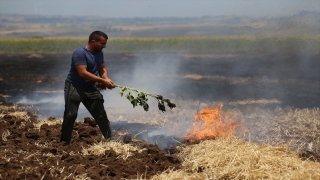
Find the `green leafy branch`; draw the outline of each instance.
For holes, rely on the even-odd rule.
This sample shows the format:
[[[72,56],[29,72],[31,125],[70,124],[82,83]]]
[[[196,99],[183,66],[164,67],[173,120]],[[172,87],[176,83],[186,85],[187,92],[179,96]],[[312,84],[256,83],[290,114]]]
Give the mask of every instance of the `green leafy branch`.
[[[157,95],[145,92],[142,91],[134,88],[128,87],[121,85],[114,84],[114,86],[119,88],[120,89],[120,93],[119,93],[121,97],[122,97],[126,91],[126,93],[125,97],[128,99],[133,106],[133,108],[139,105],[140,106],[142,106],[145,111],[148,111],[149,110],[149,106],[147,102],[148,100],[148,96],[152,97],[156,99],[158,103],[158,108],[163,112],[167,111],[166,110],[165,103],[171,109],[175,108],[177,106],[168,99],[164,99],[163,96],[159,95]],[[96,83],[96,87],[100,90],[105,90],[106,88],[105,86],[99,83]],[[134,91],[137,95],[135,98],[133,93]]]

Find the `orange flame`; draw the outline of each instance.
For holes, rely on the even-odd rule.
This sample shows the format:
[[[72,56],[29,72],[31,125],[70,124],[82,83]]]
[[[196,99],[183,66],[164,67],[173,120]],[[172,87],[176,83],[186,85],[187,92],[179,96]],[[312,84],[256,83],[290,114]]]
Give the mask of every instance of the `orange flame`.
[[[239,122],[235,121],[231,122],[231,113],[225,113],[225,115],[222,111],[223,104],[219,104],[217,107],[207,108],[204,109],[199,111],[194,117],[194,121],[193,125],[183,137],[184,138],[190,140],[191,142],[195,140],[214,139],[217,137],[226,137],[231,136],[234,134],[234,130],[240,125]]]

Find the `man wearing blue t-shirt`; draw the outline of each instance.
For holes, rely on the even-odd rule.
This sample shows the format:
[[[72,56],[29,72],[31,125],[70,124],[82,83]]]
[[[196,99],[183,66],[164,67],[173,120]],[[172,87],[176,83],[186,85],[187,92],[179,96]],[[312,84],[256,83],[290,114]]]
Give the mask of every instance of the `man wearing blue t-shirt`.
[[[110,124],[105,110],[103,105],[104,101],[103,96],[95,86],[96,82],[103,84],[109,89],[114,88],[114,82],[109,78],[104,59],[102,49],[106,47],[108,36],[104,33],[100,31],[95,31],[90,34],[87,45],[79,48],[74,51],[72,57],[71,67],[65,82],[65,86],[64,90],[65,96],[65,109],[63,119],[61,134],[61,141],[70,144],[72,133],[74,123],[77,117],[78,109],[81,101],[96,121],[104,137],[107,139],[111,139],[111,133]]]

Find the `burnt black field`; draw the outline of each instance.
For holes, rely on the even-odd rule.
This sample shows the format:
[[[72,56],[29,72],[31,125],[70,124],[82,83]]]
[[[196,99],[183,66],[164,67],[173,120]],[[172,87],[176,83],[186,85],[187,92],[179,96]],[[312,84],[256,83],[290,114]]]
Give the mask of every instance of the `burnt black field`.
[[[320,54],[306,55],[291,55],[255,53],[250,52],[238,54],[196,54],[174,53],[151,53],[129,54],[122,53],[116,54],[105,53],[105,59],[109,75],[115,83],[161,93],[168,96],[173,94],[177,97],[199,100],[230,102],[251,99],[276,99],[280,101],[282,106],[288,106],[298,108],[311,108],[320,106],[320,87],[319,83],[320,75]],[[37,98],[37,91],[41,99],[40,93],[46,92],[46,96],[50,96],[55,91],[63,91],[64,81],[70,66],[71,54],[9,54],[0,54],[0,70],[2,79],[0,82],[0,94],[11,96],[6,100],[15,101],[23,96],[33,98]]]

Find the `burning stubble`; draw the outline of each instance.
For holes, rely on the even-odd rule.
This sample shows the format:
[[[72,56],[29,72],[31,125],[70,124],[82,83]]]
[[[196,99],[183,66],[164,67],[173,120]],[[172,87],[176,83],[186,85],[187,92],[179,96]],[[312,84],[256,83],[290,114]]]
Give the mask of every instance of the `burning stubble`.
[[[177,104],[177,108],[165,113],[153,112],[158,109],[150,104],[150,111],[146,113],[143,109],[135,108],[124,98],[119,97],[117,89],[103,92],[108,116],[111,122],[124,121],[130,123],[153,124],[162,129],[148,131],[150,137],[175,137],[184,135],[192,126],[194,122],[192,118],[199,108],[199,104],[205,103],[209,106],[221,102],[225,103],[225,108],[236,108],[244,114],[243,119],[258,114],[252,106],[273,110],[277,106],[313,107],[317,105],[319,96],[317,92],[318,86],[315,82],[317,74],[317,56],[303,57],[294,56],[286,56],[282,54],[254,53],[232,54],[191,55],[187,53],[159,53],[121,54],[120,61],[118,55],[108,54],[107,67],[111,78],[117,83],[129,86],[150,92],[167,96]],[[41,108],[48,106],[48,111],[38,111],[48,116],[62,117],[63,111],[63,93],[41,95],[42,89],[38,88],[34,95],[26,96],[23,102],[42,101]],[[266,129],[272,129],[270,123],[272,119],[268,117],[261,122]],[[79,116],[80,122],[85,116],[90,116],[84,108],[79,110]],[[65,77],[61,77],[60,86],[52,86],[51,92],[63,89],[62,85]],[[251,135],[259,135],[258,129],[250,128]],[[190,78],[187,74],[197,74],[204,78]],[[180,126],[179,132],[174,130],[174,126]],[[54,111],[52,107],[60,108],[60,112]],[[40,83],[48,87],[44,80]],[[246,103],[248,99],[255,104]],[[69,61],[66,61],[65,65],[69,67]],[[151,138],[151,144],[156,140]],[[162,139],[156,138],[157,143]],[[257,122],[261,118],[257,115]],[[58,98],[61,102],[55,102]],[[309,58],[308,62],[303,60]],[[302,74],[295,73],[302,71]],[[64,71],[68,71],[66,66]]]
[[[216,107],[209,107],[201,110],[193,117],[194,121],[193,125],[183,137],[189,141],[194,141],[219,138],[219,137],[224,138],[233,136],[236,129],[240,126],[241,126],[239,118],[234,120],[232,118],[232,114],[233,113],[229,112],[224,113],[222,109],[223,105],[224,104],[220,104]]]
[[[219,104],[214,107],[207,107],[200,110],[193,116],[193,124],[189,126],[184,125],[173,128],[166,128],[151,130],[145,133],[142,133],[140,136],[143,140],[149,143],[158,145],[158,147],[162,150],[168,151],[170,149],[175,149],[176,146],[186,143],[189,144],[197,143],[202,140],[206,140],[220,138],[225,138],[235,136],[241,137],[243,134],[248,132],[248,130],[245,126],[241,124],[241,120],[233,116],[233,113],[228,111],[226,113],[223,109],[223,104]],[[185,128],[184,130],[181,130],[181,126]]]

